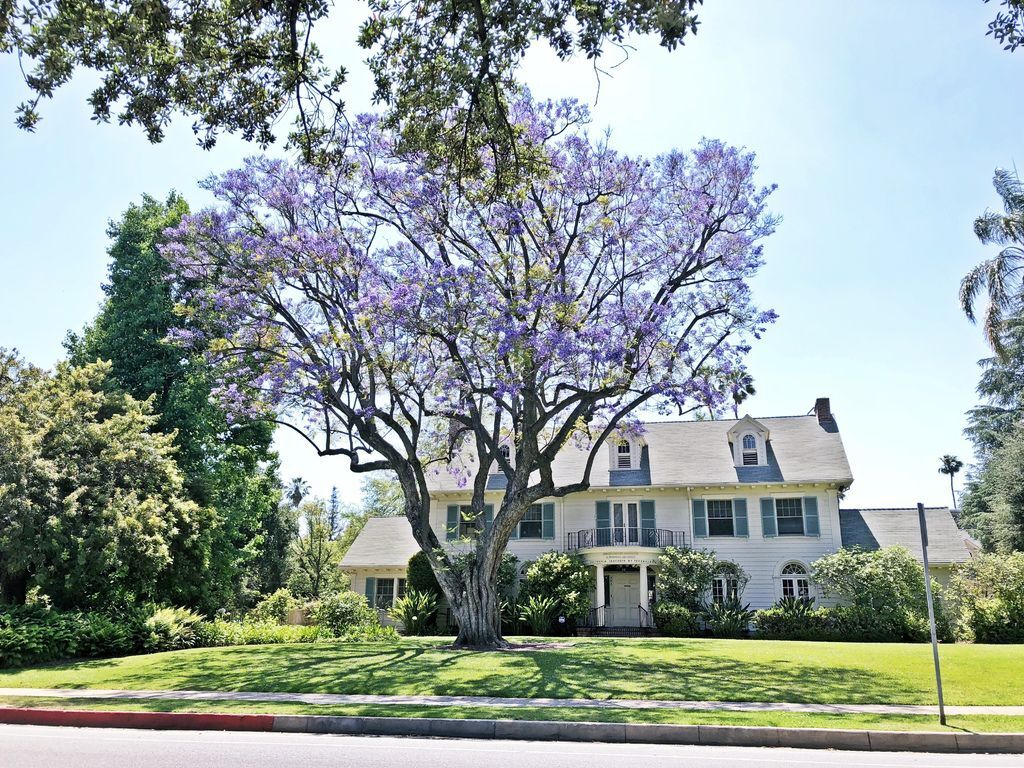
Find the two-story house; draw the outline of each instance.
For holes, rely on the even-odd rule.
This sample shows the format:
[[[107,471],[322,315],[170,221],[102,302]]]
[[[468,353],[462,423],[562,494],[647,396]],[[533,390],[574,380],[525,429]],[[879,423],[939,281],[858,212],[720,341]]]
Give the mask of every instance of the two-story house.
[[[739,564],[750,577],[741,599],[755,608],[768,607],[784,596],[816,595],[809,564],[844,545],[838,499],[854,480],[828,398],[819,398],[810,415],[733,420],[648,422],[640,438],[613,443],[599,453],[590,490],[536,503],[519,524],[507,548],[524,566],[548,550],[577,552],[595,570],[595,621],[603,626],[636,626],[649,622],[651,602],[657,598],[657,559],[666,546],[705,548]],[[371,518],[344,558],[341,566],[352,577],[351,587],[382,609],[403,592],[406,564],[417,548],[405,518]],[[467,516],[470,491],[443,472],[431,480],[431,527],[454,548],[479,525],[488,525],[491,511],[501,499],[504,475],[491,476],[484,521]],[[567,445],[554,464],[555,483],[578,481],[586,452]],[[709,600],[724,600],[736,588],[727,576],[715,580]],[[846,529],[865,541],[864,526],[846,521]],[[967,553],[957,534],[951,548]]]

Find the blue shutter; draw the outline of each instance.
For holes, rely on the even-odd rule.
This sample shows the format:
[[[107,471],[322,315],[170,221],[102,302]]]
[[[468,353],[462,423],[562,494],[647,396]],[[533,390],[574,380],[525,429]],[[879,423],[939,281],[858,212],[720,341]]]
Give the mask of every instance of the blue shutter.
[[[596,529],[594,542],[596,546],[609,546],[611,543],[611,522],[610,501],[596,501],[595,524]]]
[[[749,537],[749,532],[747,510],[747,503],[745,498],[733,499],[734,535],[738,537]]]
[[[804,497],[803,502],[804,530],[806,536],[820,536],[820,532],[817,501],[817,497]]]
[[[692,503],[693,521],[693,534],[695,538],[706,538],[708,535],[706,509],[706,505],[704,499],[694,499]]]
[[[655,502],[651,500],[642,500],[640,503],[640,521],[641,529],[646,530],[652,530],[656,528]]]
[[[447,505],[446,540],[453,540],[458,538],[459,526],[459,505]]]
[[[777,530],[774,499],[770,498],[761,498],[760,502],[762,523],[762,531],[763,537],[777,537]]]
[[[375,607],[376,578],[367,576],[365,590],[365,595],[370,607]]]
[[[493,522],[493,504],[484,504],[484,530],[488,530],[491,526]]]
[[[542,506],[542,538],[547,539],[554,539],[555,534],[554,527],[554,503],[544,503]]]

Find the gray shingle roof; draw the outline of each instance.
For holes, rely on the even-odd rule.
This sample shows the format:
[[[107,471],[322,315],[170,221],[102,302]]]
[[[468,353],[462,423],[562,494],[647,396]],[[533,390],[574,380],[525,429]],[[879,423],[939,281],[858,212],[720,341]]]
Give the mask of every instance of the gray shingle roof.
[[[378,567],[400,567],[404,569],[412,555],[419,551],[408,520],[404,517],[369,518],[340,563],[341,568]]]
[[[918,514],[916,508],[894,508],[890,509],[840,509],[841,536],[844,547],[856,546],[870,550],[896,545],[905,546],[920,562],[922,553]],[[948,508],[938,507],[925,509],[929,543],[929,561],[935,564],[945,564],[963,562],[969,559],[971,555],[963,532],[957,526]]]
[[[822,424],[813,416],[804,416],[760,418],[756,420],[769,430],[768,465],[764,467],[736,467],[727,434],[737,420],[648,422],[645,426],[646,455],[642,470],[635,473],[639,484],[657,486],[716,485],[775,482],[796,483],[824,482],[846,485],[852,483],[852,475],[839,432],[833,420]],[[579,482],[587,456],[586,452],[569,443],[557,458],[553,468],[555,483]],[[605,487],[621,484],[615,472],[609,472],[608,450],[599,449],[591,476],[592,487]],[[433,491],[461,490],[458,483],[445,469],[427,477]]]

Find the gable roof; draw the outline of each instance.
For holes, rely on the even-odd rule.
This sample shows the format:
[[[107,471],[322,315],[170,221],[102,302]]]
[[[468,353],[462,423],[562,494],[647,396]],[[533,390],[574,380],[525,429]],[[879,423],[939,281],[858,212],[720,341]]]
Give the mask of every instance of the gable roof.
[[[736,467],[729,441],[729,431],[743,420],[687,421],[649,422],[645,424],[644,440],[647,445],[642,458],[643,481],[636,484],[657,486],[725,485],[743,483],[828,483],[849,486],[853,478],[838,430],[833,420],[822,423],[812,416],[770,417],[755,420],[771,434],[767,444],[768,465],[760,467]],[[588,453],[571,443],[562,450],[552,466],[556,484],[579,482]],[[609,451],[598,448],[591,476],[591,486],[597,488],[622,485],[616,479],[618,471],[609,471]],[[437,473],[428,475],[428,483],[432,491],[452,491],[465,490],[447,470],[442,469]]]
[[[923,561],[918,513],[916,508],[890,508],[886,509],[840,509],[840,525],[843,547],[857,546],[867,550],[876,550],[888,546],[899,545],[907,548],[916,559]],[[929,561],[933,564],[946,564],[964,562],[972,556],[963,532],[959,529],[949,509],[944,507],[926,508],[925,513],[929,543]]]
[[[340,563],[340,568],[377,567],[395,567],[406,568],[412,555],[419,551],[419,547],[414,538],[408,520],[403,517],[372,517],[368,519]]]

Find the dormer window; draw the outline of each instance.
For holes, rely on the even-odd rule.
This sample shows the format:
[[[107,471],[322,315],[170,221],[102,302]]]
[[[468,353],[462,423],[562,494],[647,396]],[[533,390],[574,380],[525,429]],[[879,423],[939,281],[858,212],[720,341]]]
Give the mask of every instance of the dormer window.
[[[737,468],[748,467],[763,467],[768,465],[768,446],[770,438],[769,430],[761,423],[749,416],[745,416],[734,424],[727,432],[729,448],[733,455],[734,463]]]
[[[615,469],[630,469],[632,466],[632,447],[629,442],[623,441],[617,445]]]
[[[505,443],[498,446],[498,451],[500,455],[509,465],[514,467],[514,458],[509,444]],[[503,472],[503,468],[499,459],[495,456],[492,472],[499,474]]]
[[[641,440],[628,438],[620,438],[608,441],[609,456],[608,460],[610,471],[640,470],[642,448],[643,444]]]
[[[757,466],[759,463],[757,440],[753,434],[745,434],[742,439],[742,466]]]

